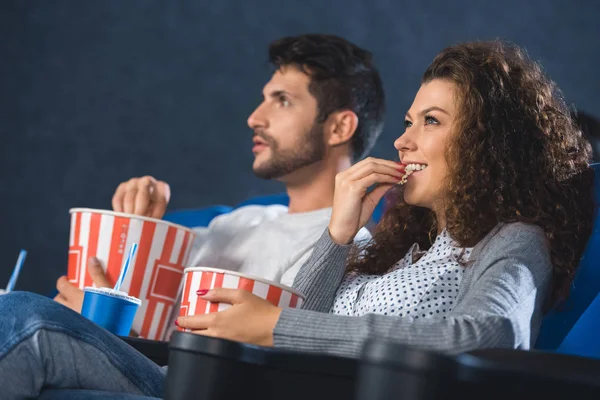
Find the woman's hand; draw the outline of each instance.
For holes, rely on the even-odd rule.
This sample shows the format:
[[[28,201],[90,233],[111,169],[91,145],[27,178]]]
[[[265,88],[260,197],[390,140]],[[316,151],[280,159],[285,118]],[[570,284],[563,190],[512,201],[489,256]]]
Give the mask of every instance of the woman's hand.
[[[247,291],[239,289],[233,289],[215,288],[200,297],[204,300],[232,304],[232,307],[220,312],[186,317],[179,317],[175,322],[179,327],[189,329],[194,333],[202,335],[216,337],[264,346],[273,346],[273,331],[281,313],[282,309],[276,307],[267,301]]]
[[[387,160],[372,158],[370,157],[356,164],[347,170],[337,174],[336,179],[332,215],[329,226],[329,232],[334,242],[343,245],[350,243],[362,227],[366,225],[379,201],[388,190],[400,181],[404,173],[404,167],[396,162]],[[367,193],[368,188],[374,184],[378,184],[371,192]]]

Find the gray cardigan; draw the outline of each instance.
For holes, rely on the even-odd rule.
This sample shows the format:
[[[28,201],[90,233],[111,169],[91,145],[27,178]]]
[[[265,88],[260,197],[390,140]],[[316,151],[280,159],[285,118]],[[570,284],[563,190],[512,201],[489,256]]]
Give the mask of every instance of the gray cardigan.
[[[534,344],[542,320],[542,308],[549,290],[552,269],[548,242],[541,228],[521,223],[513,223],[496,227],[475,246],[468,260],[454,308],[445,318],[418,319],[370,314],[358,317],[329,314],[338,287],[342,280],[350,247],[334,244],[326,230],[316,245],[310,258],[301,268],[294,282],[294,288],[307,296],[301,309],[284,309],[274,330],[274,347],[354,357],[358,357],[366,338],[383,338],[416,347],[454,354],[479,348],[502,347],[528,349]]]

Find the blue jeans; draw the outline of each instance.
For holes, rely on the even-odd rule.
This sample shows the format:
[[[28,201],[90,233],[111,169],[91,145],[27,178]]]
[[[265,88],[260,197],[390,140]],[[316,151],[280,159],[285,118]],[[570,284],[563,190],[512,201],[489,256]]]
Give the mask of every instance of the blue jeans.
[[[162,397],[164,388],[166,371],[148,359],[114,335],[99,327],[80,315],[46,297],[27,292],[14,292],[0,296],[0,387],[2,399],[14,399],[37,398],[45,389],[84,389],[102,392],[117,393],[155,397]]]

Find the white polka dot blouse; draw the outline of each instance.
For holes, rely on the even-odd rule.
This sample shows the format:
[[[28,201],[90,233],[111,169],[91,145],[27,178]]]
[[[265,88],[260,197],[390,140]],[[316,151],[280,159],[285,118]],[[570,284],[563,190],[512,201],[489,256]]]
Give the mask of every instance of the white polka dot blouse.
[[[350,274],[345,277],[338,289],[331,312],[338,315],[359,316],[371,313],[396,316],[410,316],[416,319],[435,317],[445,318],[446,314],[452,310],[462,277],[464,263],[470,255],[472,248],[459,247],[444,229],[437,237],[429,250],[425,252],[421,251],[416,243],[411,247],[403,259],[397,262],[391,270],[384,275],[372,275]]]

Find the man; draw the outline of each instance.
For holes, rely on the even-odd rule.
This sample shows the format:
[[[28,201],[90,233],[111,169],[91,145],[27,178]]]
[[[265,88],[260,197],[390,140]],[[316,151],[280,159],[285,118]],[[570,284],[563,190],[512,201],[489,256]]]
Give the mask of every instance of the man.
[[[207,229],[197,229],[198,236],[191,265],[228,269],[258,276],[290,286],[301,265],[308,259],[314,245],[330,221],[335,176],[368,153],[382,129],[385,105],[384,92],[379,74],[372,63],[370,53],[338,37],[327,35],[305,35],[284,38],[272,43],[269,49],[269,59],[276,70],[263,90],[263,101],[248,118],[248,125],[253,131],[254,173],[262,179],[276,179],[284,183],[290,200],[288,208],[281,206],[247,206],[215,218]],[[162,218],[170,198],[170,189],[167,183],[148,176],[123,182],[115,192],[112,203],[115,211]],[[84,293],[62,276],[57,282],[58,294],[55,300],[80,313]],[[110,286],[98,261],[92,258],[87,269],[97,286]],[[368,232],[364,229],[358,240],[368,238]]]

